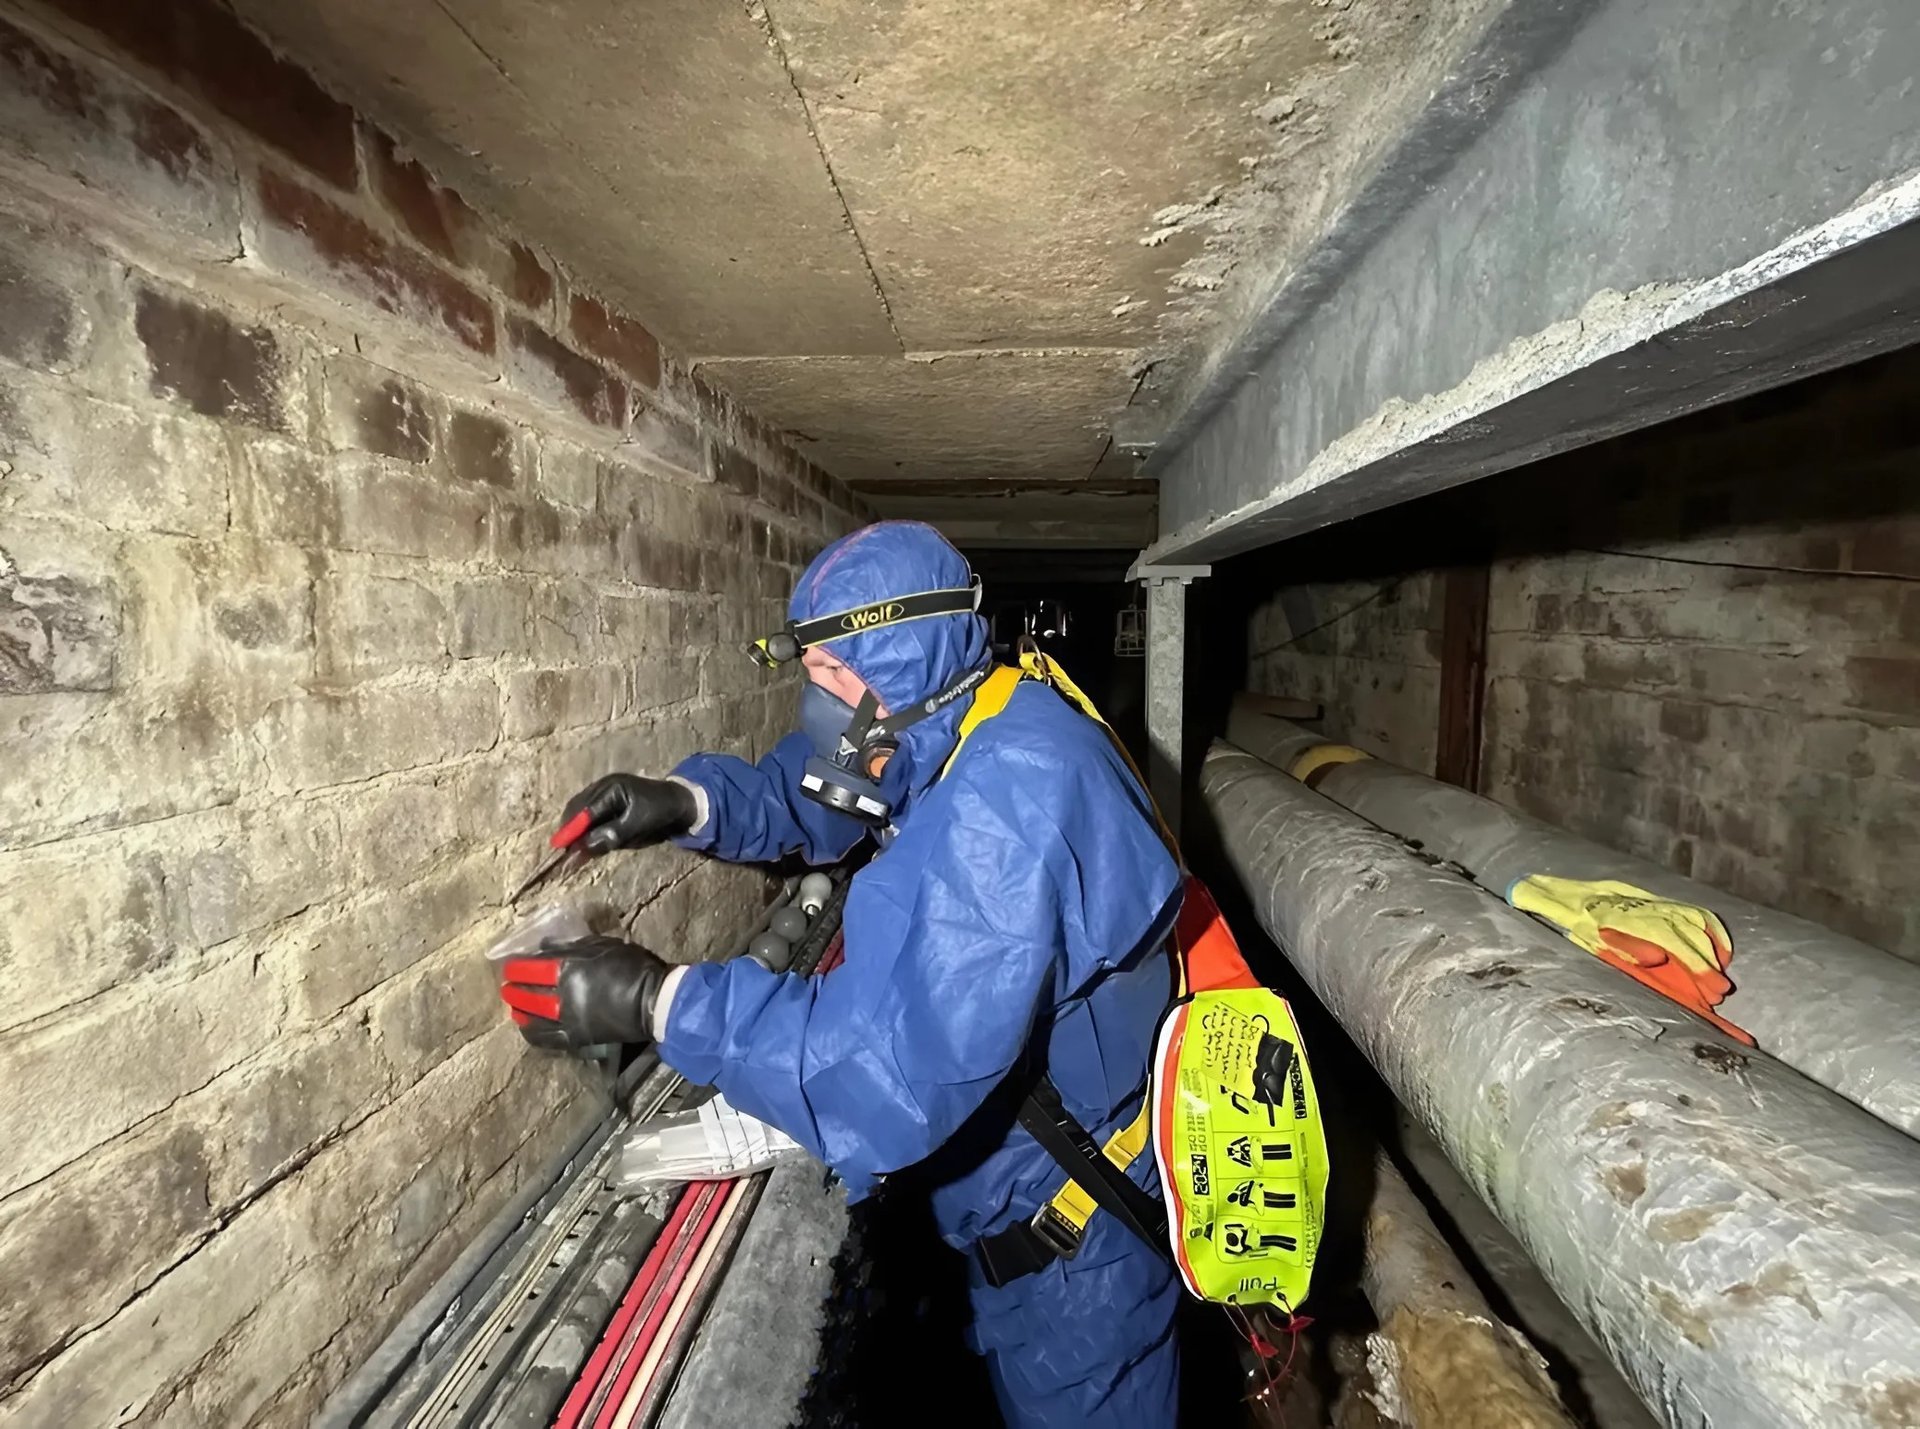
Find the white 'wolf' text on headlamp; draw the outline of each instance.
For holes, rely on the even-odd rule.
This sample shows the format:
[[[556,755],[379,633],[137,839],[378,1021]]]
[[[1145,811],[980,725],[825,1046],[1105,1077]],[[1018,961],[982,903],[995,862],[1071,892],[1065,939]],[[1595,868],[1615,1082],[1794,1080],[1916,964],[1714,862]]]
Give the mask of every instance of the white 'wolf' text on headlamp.
[[[835,640],[918,619],[978,611],[982,589],[977,577],[969,586],[929,591],[875,601],[854,608],[800,621],[790,621],[779,630],[757,640],[747,648],[750,656],[769,670],[800,657],[806,649]]]

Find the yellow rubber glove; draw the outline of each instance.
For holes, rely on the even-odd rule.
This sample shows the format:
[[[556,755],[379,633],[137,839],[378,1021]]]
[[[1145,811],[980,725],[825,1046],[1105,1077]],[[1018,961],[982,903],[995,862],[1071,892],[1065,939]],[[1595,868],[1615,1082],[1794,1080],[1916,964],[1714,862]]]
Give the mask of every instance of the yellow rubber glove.
[[[1733,988],[1724,971],[1732,956],[1731,939],[1722,921],[1708,909],[1663,898],[1644,889],[1613,880],[1577,880],[1537,874],[1517,881],[1508,891],[1509,904],[1555,925],[1575,944],[1706,1019],[1745,1045],[1754,1045],[1753,1037],[1712,1010]]]

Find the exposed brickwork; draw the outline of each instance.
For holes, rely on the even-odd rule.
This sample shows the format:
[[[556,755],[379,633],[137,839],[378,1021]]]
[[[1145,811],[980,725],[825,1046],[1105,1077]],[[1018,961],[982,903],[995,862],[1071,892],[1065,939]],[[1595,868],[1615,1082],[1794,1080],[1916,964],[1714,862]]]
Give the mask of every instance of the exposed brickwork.
[[[531,321],[517,316],[509,319],[508,330],[511,350],[508,369],[522,387],[537,394],[562,395],[580,415],[597,426],[623,429],[628,422],[630,391],[626,383],[605,367],[569,347]]]
[[[480,953],[508,922],[500,907],[568,793],[609,768],[662,769],[692,746],[764,751],[791,721],[791,687],[754,678],[733,647],[774,618],[800,563],[861,514],[845,490],[808,470],[724,398],[698,399],[637,320],[598,304],[555,311],[566,271],[494,226],[212,5],[63,0],[61,33],[0,4],[0,157],[29,189],[0,198],[0,920],[0,1284],[35,1288],[0,1300],[0,1420],[25,1423],[300,1423],[596,1102],[569,1065],[527,1054],[500,1016]],[[665,849],[604,862],[574,889],[609,930],[623,923],[676,959],[723,947],[765,889],[763,878]],[[710,447],[735,479],[711,481]]]
[[[497,322],[494,308],[484,295],[423,257],[393,242],[372,226],[316,191],[270,170],[262,170],[257,185],[264,255],[296,275],[312,264],[315,278],[327,277],[343,287],[348,297],[370,299],[380,310],[439,323],[455,339],[477,353],[492,354],[497,346]]]
[[[312,173],[346,190],[355,186],[358,176],[352,110],[330,96],[302,69],[280,58],[215,0],[173,0],[161,5],[139,0],[49,0],[53,7],[115,42],[140,64],[194,95]]]
[[[1256,691],[1318,701],[1328,708],[1330,725],[1355,746],[1428,774],[1434,773],[1439,708],[1443,581],[1438,573],[1425,571],[1361,581],[1311,583],[1286,587],[1266,599],[1254,612],[1249,627],[1249,686]]]
[[[258,326],[242,326],[221,313],[147,288],[138,293],[135,309],[135,328],[145,351],[153,393],[179,400],[199,414],[280,429],[286,422],[280,391],[282,361],[271,330]]]
[[[661,371],[658,345],[651,333],[638,323],[610,310],[600,302],[577,292],[572,296],[570,310],[572,335],[588,352],[614,364],[643,388],[652,389],[659,385]]]
[[[1920,357],[1909,352],[1700,415],[1290,549],[1283,564],[1323,563],[1327,542],[1405,559],[1411,587],[1435,578],[1418,563],[1453,558],[1481,532],[1498,531],[1506,554],[1492,565],[1482,791],[1555,823],[1753,899],[1806,916],[1913,958],[1920,952],[1920,611],[1920,493],[1912,474],[1920,449]],[[1320,584],[1273,599],[1255,620],[1255,687],[1326,700],[1330,726],[1404,762],[1438,712],[1403,645],[1390,673],[1360,661],[1331,669],[1311,655],[1269,653],[1277,609],[1288,600],[1320,619],[1360,591]],[[1379,602],[1316,639],[1379,654],[1395,615]]]
[[[553,277],[535,252],[524,244],[514,241],[507,248],[510,264],[507,292],[516,302],[530,309],[544,309],[552,302],[554,295]]]

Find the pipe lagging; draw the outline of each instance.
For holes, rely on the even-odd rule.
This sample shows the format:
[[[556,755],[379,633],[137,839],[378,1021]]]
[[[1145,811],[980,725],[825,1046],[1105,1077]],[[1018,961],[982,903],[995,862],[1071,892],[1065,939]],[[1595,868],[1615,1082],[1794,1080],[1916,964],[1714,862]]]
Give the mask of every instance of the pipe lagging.
[[[1248,753],[1216,743],[1202,767],[1201,790],[1259,920],[1400,1100],[1425,1125],[1656,1414],[1673,1429],[1739,1425],[1744,1429],[1878,1429],[1907,1421],[1920,1388],[1920,1144],[1773,1059],[1738,1046],[1658,995],[1569,949],[1561,938]]]
[[[1373,1197],[1368,1213],[1362,1286],[1380,1327],[1368,1336],[1368,1357],[1375,1388],[1392,1422],[1414,1429],[1468,1429],[1472,1426],[1504,1426],[1508,1429],[1573,1429],[1541,1357],[1522,1335],[1497,1317],[1385,1152],[1375,1155]]]
[[[1761,1049],[1904,1131],[1920,1137],[1920,966],[1804,919],[1748,901],[1631,855],[1626,855],[1464,790],[1378,759],[1320,763],[1328,740],[1285,720],[1258,713],[1243,701],[1234,707],[1228,741],[1286,772],[1315,765],[1311,784],[1318,792],[1427,852],[1460,866],[1477,883],[1503,898],[1515,882],[1537,872],[1573,879],[1615,879],[1716,912],[1732,935],[1732,989],[1717,1010],[1753,1035]]]

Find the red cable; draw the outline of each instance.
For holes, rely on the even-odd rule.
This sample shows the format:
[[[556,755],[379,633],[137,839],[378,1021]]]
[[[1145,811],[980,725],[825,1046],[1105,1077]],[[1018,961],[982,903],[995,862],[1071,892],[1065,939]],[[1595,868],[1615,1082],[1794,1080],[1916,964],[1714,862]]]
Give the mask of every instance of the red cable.
[[[554,1422],[553,1429],[575,1429],[633,1319],[640,1310],[683,1225],[692,1211],[698,1185],[689,1185],[684,1190],[595,1349],[580,1374]]]
[[[671,1267],[668,1279],[662,1286],[631,1350],[616,1375],[607,1398],[594,1422],[593,1429],[608,1429],[635,1377],[677,1291],[689,1272],[692,1259],[719,1216],[725,1197],[716,1193],[724,1190],[731,1181],[702,1183],[702,1190],[709,1193],[693,1235],[684,1252]]]

